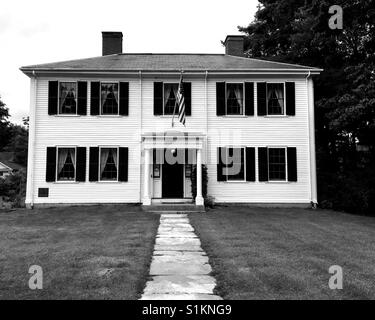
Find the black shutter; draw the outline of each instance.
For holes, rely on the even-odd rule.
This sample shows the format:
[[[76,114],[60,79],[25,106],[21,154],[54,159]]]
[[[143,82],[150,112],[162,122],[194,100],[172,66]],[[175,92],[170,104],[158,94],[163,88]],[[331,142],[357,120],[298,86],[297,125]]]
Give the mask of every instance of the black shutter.
[[[217,116],[221,116],[225,115],[226,102],[225,83],[226,82],[217,82],[216,85],[216,99],[217,103],[216,110]]]
[[[126,147],[120,147],[119,150],[119,175],[118,181],[127,182],[128,180],[128,148]]]
[[[252,116],[254,115],[254,83],[252,82],[246,82],[245,85],[245,115]]]
[[[286,115],[295,115],[295,82],[286,82]]]
[[[99,115],[100,96],[100,82],[91,82],[91,108],[90,114],[93,115]]]
[[[257,114],[258,116],[262,116],[267,115],[267,99],[266,97],[267,93],[267,89],[266,82],[260,82],[258,83],[257,84]]]
[[[78,101],[77,114],[80,115],[87,115],[87,82],[85,81],[79,81],[78,84]]]
[[[255,181],[255,148],[253,147],[246,147],[246,181]]]
[[[262,147],[258,148],[258,158],[259,176],[259,181],[268,181],[268,152],[266,147]]]
[[[287,150],[287,161],[288,169],[287,167],[288,173],[288,181],[291,181],[296,182],[297,180],[297,155],[296,148],[294,147],[288,147]]]
[[[84,147],[77,147],[76,166],[76,181],[79,182],[85,182],[86,180],[86,148]]]
[[[218,147],[217,150],[217,181],[226,181],[227,179],[224,169],[226,168],[226,159],[222,159],[222,155],[224,154],[225,156],[226,152],[226,148],[224,147]]]
[[[46,182],[54,182],[56,179],[56,147],[47,147],[46,166]]]
[[[49,81],[48,96],[48,114],[51,115],[56,115],[58,110],[58,81]]]
[[[120,95],[119,102],[120,100],[119,107],[119,114],[121,115],[128,116],[129,112],[129,83],[127,82],[120,82]]]
[[[89,181],[98,181],[99,165],[99,147],[90,147],[89,169]]]
[[[163,115],[163,82],[154,82],[154,115]]]
[[[191,116],[191,83],[189,82],[184,82],[184,92],[185,108],[185,112],[186,116]]]

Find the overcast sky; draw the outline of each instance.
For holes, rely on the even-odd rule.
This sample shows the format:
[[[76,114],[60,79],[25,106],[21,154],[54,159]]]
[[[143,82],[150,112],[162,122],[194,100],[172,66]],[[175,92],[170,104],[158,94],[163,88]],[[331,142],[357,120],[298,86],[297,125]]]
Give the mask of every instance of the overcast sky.
[[[210,1],[206,0],[108,0],[100,1],[66,0],[62,1],[48,0],[14,0],[10,1],[1,1],[0,10],[0,95],[2,100],[9,108],[12,122],[21,123],[22,119],[29,111],[29,79],[19,70],[20,66],[92,57],[101,55],[101,31],[123,31],[123,49],[125,53],[225,53],[220,41],[228,34],[239,34],[237,26],[247,26],[253,19],[257,5],[257,0]]]

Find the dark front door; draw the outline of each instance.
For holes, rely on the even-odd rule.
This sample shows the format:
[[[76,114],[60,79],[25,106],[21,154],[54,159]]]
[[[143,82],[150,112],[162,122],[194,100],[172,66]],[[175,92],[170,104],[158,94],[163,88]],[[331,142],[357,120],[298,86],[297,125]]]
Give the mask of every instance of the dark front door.
[[[163,164],[162,171],[162,198],[183,198],[183,164],[172,164],[174,165],[167,164]]]

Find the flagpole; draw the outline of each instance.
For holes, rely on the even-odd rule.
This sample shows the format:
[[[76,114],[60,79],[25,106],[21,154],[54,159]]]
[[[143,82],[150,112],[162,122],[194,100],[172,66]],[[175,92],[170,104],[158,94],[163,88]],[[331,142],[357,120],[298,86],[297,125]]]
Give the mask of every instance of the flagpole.
[[[174,126],[174,121],[175,113],[177,102],[177,96],[176,98],[175,105],[174,107],[172,119],[172,129]],[[181,79],[183,71],[181,69],[181,74],[179,83],[178,87],[178,91],[180,89]]]

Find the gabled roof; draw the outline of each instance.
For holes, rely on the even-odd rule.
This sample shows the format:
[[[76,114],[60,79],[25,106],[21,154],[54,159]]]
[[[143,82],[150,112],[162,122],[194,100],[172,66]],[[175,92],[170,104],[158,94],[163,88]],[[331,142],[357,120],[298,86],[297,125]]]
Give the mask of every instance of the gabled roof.
[[[153,72],[162,71],[166,72],[179,71],[183,70],[188,72],[205,71],[239,72],[244,71],[284,71],[309,72],[320,73],[321,69],[305,66],[268,61],[264,60],[240,57],[222,54],[158,54],[147,53],[143,54],[117,54],[84,59],[66,61],[26,66],[20,68],[25,74],[35,71],[83,71],[92,72],[97,71],[101,72],[108,71],[117,72],[148,71]]]
[[[0,152],[0,163],[9,168],[12,170],[17,170],[24,169],[25,167],[21,165],[14,162],[13,163],[13,159],[14,155],[13,152]]]

